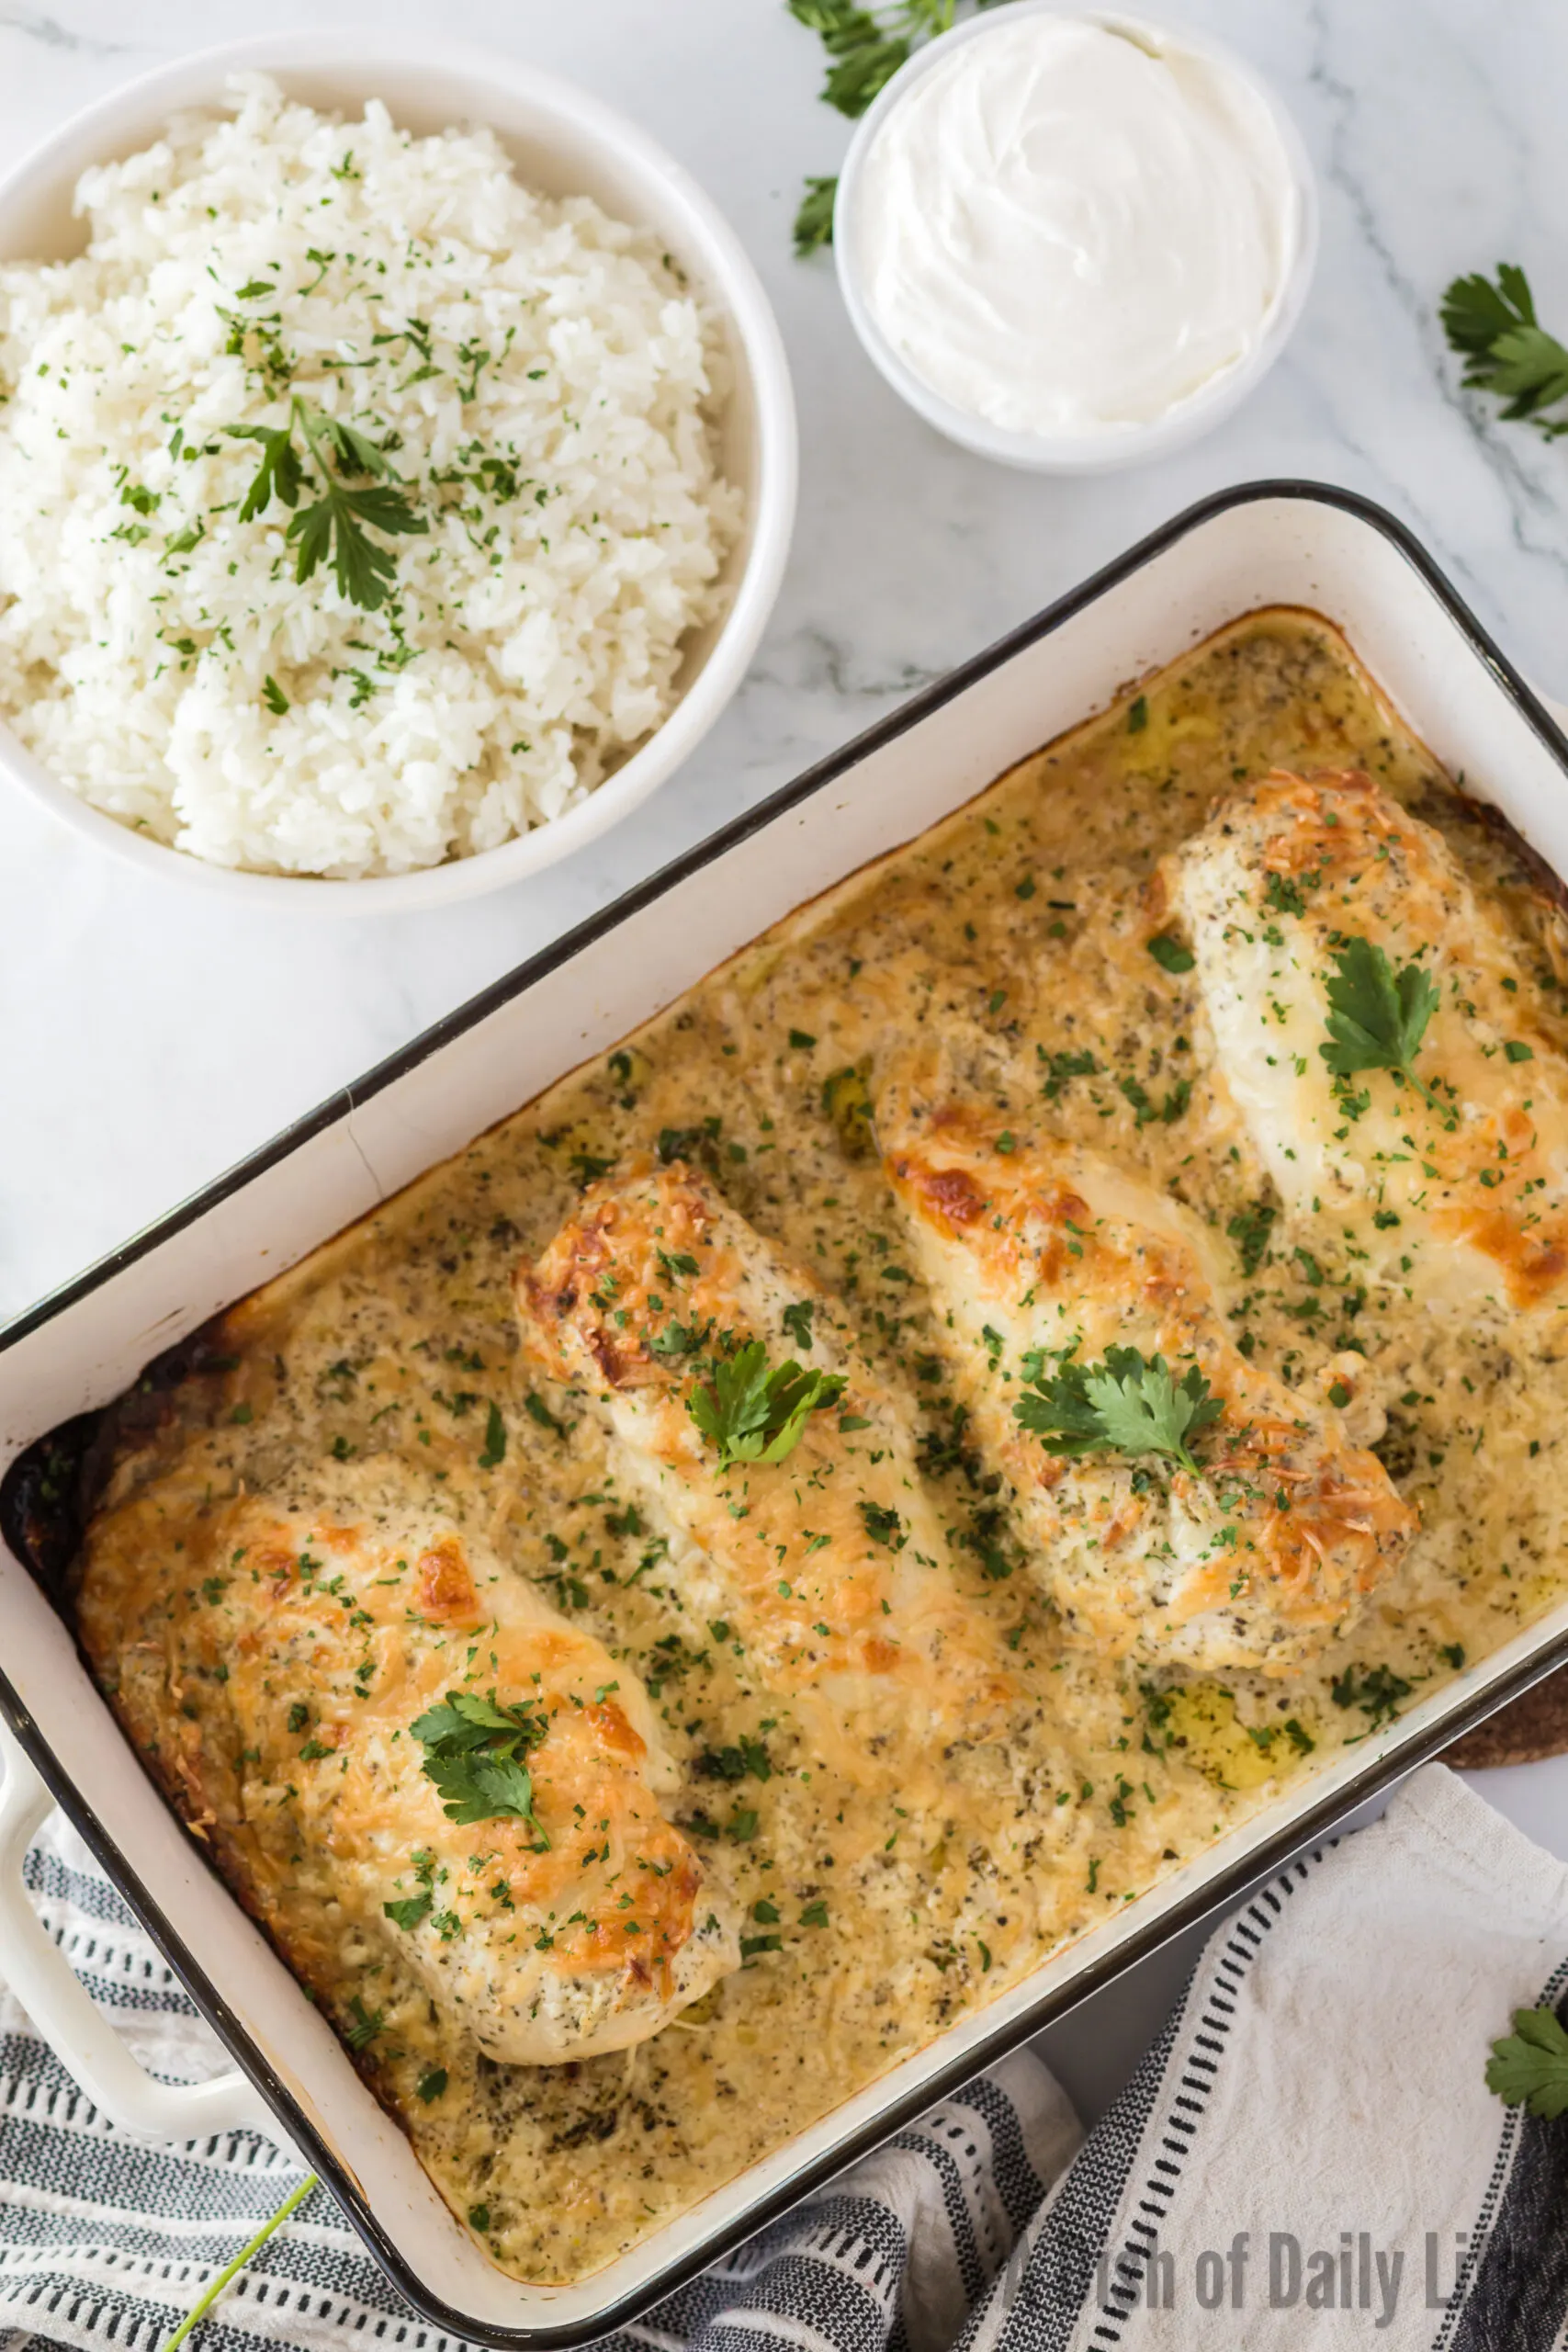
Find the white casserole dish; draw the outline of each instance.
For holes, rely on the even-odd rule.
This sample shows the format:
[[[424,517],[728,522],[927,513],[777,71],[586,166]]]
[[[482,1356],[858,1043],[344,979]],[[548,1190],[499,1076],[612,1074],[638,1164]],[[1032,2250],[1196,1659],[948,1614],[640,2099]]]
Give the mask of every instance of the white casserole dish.
[[[941,818],[1018,759],[1245,610],[1279,603],[1310,606],[1338,623],[1389,695],[1450,772],[1499,808],[1559,873],[1568,872],[1568,741],[1400,525],[1348,492],[1267,482],[1225,492],[1188,512],[1096,578],[463,1009],[0,1335],[0,1467],[42,1432],[117,1396],[151,1358],[628,1029],[795,906]],[[26,1751],[0,1801],[0,1952],[40,2029],[107,2112],[175,2139],[247,2122],[290,2140],[328,2182],[403,2293],[437,2325],[496,2347],[582,2344],[637,2312],[961,2081],[1332,1824],[1568,1656],[1568,1604],[1282,1797],[1159,1887],[587,2283],[529,2289],[497,2271],[443,2206],[395,2123],[378,2108],[324,2022],[138,1769],[50,1600],[11,1554],[0,1552],[0,1704]],[[26,1909],[18,1870],[26,1829],[45,1804],[36,1772],[82,1830],[233,2054],[241,2072],[191,2093],[145,2086]]]

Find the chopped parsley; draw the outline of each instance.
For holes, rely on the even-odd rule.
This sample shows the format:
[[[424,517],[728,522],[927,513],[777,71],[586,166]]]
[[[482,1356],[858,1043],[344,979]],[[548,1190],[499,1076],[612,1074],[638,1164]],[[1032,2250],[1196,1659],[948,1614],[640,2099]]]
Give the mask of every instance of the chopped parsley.
[[[434,1898],[431,1891],[427,1886],[414,1896],[384,1902],[382,1907],[384,1915],[401,1929],[412,1930],[432,1910]]]
[[[503,1417],[495,1402],[490,1401],[488,1410],[484,1445],[478,1458],[478,1467],[488,1470],[498,1466],[506,1453],[507,1437]]]
[[[1367,1715],[1371,1730],[1396,1717],[1401,1702],[1411,1694],[1414,1685],[1383,1664],[1362,1669],[1351,1665],[1332,1680],[1330,1688],[1334,1703],[1343,1709],[1356,1708]]]
[[[1145,943],[1148,954],[1164,970],[1172,975],[1185,975],[1194,967],[1195,959],[1191,949],[1172,933],[1163,933],[1151,938]]]
[[[355,1994],[348,2004],[355,2022],[344,2030],[344,2039],[355,2052],[363,2052],[384,2030],[385,2016],[383,2009],[367,2010],[360,1996]]]
[[[894,1551],[901,1550],[908,1539],[901,1516],[896,1509],[862,1498],[859,1504],[859,1512],[867,1533],[873,1541]]]

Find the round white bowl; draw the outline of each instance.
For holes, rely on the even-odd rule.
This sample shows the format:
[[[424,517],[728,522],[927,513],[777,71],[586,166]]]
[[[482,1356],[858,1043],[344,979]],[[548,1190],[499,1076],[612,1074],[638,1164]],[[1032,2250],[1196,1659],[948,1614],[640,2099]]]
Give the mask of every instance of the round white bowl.
[[[1115,470],[1166,456],[1201,437],[1234,411],[1273,366],[1295,327],[1314,275],[1318,243],[1318,206],[1314,177],[1294,123],[1267,83],[1237,54],[1210,37],[1111,7],[1078,6],[1070,0],[1012,0],[1004,10],[977,14],[918,51],[887,84],[861,120],[841,171],[835,202],[833,244],[838,278],[850,319],[867,355],[891,387],[939,433],[976,453],[1024,470],[1078,475]],[[947,401],[917,374],[885,335],[866,300],[858,273],[856,209],[866,160],[884,123],[921,77],[948,58],[956,47],[1016,24],[1025,15],[1064,15],[1125,32],[1156,48],[1167,43],[1226,68],[1261,103],[1276,128],[1295,184],[1299,203],[1297,249],[1259,344],[1244,360],[1159,418],[1075,436],[1021,433],[999,426]]]
[[[222,893],[231,904],[336,914],[405,911],[480,895],[537,873],[602,834],[648,797],[693,752],[739,685],[778,594],[792,535],[797,484],[796,422],[788,368],[776,321],[749,258],[724,217],[687,172],[634,124],[577,86],[507,56],[461,45],[365,31],[271,34],[207,51],[149,73],[74,117],[0,182],[0,260],[60,259],[83,249],[85,228],[73,214],[73,187],[85,167],[130,155],[154,140],[176,110],[220,104],[231,73],[265,71],[294,98],[357,117],[368,98],[380,97],[397,122],[421,135],[471,122],[496,131],[526,183],[553,195],[587,194],[617,217],[656,227],[695,285],[724,315],[733,379],[720,433],[720,469],[743,492],[746,523],[723,574],[729,599],[722,618],[692,637],[679,680],[680,698],[660,727],[584,800],[550,822],[490,851],[406,875],[346,881],[251,872],[220,866],[156,842],[96,808],[54,777],[0,721],[0,771],[80,834],[141,868]]]

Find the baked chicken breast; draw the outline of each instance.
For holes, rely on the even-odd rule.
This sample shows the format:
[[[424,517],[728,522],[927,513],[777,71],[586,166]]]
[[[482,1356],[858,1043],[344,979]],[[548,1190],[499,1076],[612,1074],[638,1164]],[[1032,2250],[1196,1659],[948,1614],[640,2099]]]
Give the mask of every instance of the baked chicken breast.
[[[621,1468],[671,1544],[672,1571],[694,1611],[728,1621],[774,1688],[826,1700],[822,1727],[868,1734],[894,1720],[976,1738],[988,1735],[1012,1687],[983,1617],[965,1607],[951,1578],[943,1536],[915,1465],[907,1413],[868,1366],[834,1303],[807,1271],[784,1258],[689,1166],[641,1164],[588,1187],[577,1212],[515,1285],[526,1348],[554,1380],[582,1392],[613,1436]],[[821,1375],[829,1385],[785,1427],[786,1368],[796,1358],[803,1376]],[[846,1770],[859,1742],[834,1743]],[[756,1385],[774,1377],[772,1410]]]
[[[1013,1136],[973,1105],[927,1097],[895,1080],[878,1101],[877,1133],[888,1176],[912,1224],[940,1324],[958,1366],[982,1448],[1010,1479],[1037,1576],[1057,1604],[1071,1640],[1155,1665],[1287,1672],[1317,1653],[1352,1623],[1369,1594],[1398,1564],[1418,1522],[1374,1457],[1349,1443],[1337,1411],[1290,1391],[1239,1353],[1219,1304],[1205,1230],[1178,1204],[1091,1152],[1058,1140]]]
[[[1168,861],[1163,878],[1169,907],[1190,939],[1222,1075],[1286,1204],[1340,1234],[1370,1277],[1406,1286],[1424,1302],[1474,1309],[1491,1298],[1517,1310],[1558,1304],[1568,1274],[1568,1069],[1529,1016],[1516,950],[1477,899],[1446,842],[1361,773],[1275,775],[1224,801],[1202,830]]]
[[[160,1540],[158,1506],[132,1498],[95,1522],[77,1616],[89,1656],[117,1679],[115,1704],[191,1824],[235,1870],[238,1885],[310,1982],[330,1977],[334,1928],[349,1918],[393,1943],[443,2014],[499,2061],[543,2064],[621,2049],[651,2035],[739,1962],[733,1905],[660,1806],[678,1781],[637,1680],[597,1643],[562,1621],[479,1534],[426,1501],[394,1464],[369,1463],[339,1478],[325,1510],[248,1496],[213,1508],[200,1555],[174,1556]]]

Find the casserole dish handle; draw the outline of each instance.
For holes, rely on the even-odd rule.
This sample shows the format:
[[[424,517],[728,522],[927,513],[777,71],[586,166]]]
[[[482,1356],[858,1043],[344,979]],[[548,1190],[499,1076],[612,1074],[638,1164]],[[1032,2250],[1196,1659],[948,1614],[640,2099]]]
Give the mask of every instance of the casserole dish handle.
[[[278,2127],[247,2077],[237,2069],[197,2084],[164,2083],[145,2071],[97,2006],[41,1921],[24,1885],[23,1864],[28,1849],[55,1804],[51,1794],[5,1724],[0,1725],[0,1972],[57,2060],[110,2122],[139,2137],[180,2143],[237,2129],[258,2131],[276,2144],[283,2144]]]

